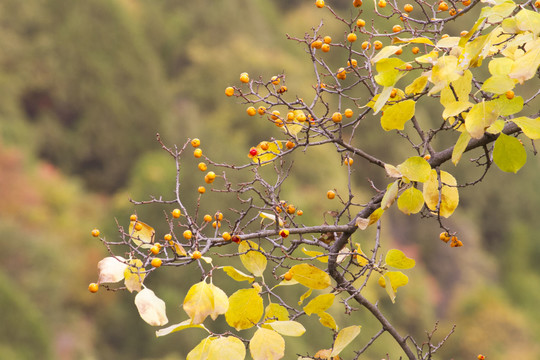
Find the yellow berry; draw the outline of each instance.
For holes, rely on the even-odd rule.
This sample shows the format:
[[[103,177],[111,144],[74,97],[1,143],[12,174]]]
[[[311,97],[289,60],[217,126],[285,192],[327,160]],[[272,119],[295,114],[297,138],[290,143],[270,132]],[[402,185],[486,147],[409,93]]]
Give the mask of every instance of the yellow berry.
[[[404,7],[404,11],[408,13],[412,12],[413,10],[413,6],[410,4],[406,4]]]
[[[226,241],[232,240],[231,239],[232,237],[231,236],[228,232],[224,232],[222,235],[222,238]]]
[[[259,115],[264,115],[266,111],[266,108],[264,106],[260,106],[257,111]]]
[[[395,88],[393,88],[390,94],[390,98],[395,98],[397,94],[397,89]]]
[[[332,120],[334,123],[338,123],[342,121],[342,114],[339,112],[334,112],[332,116]]]
[[[324,43],[320,40],[316,40],[311,43],[311,48],[317,49],[321,49],[321,48],[323,44]]]
[[[334,199],[336,195],[336,194],[333,190],[329,190],[327,193],[327,198],[330,199]]]
[[[451,10],[450,8],[449,15],[452,16],[453,16],[457,14],[457,13],[456,9],[452,8]]]
[[[399,25],[394,25],[392,29],[392,31],[396,33],[401,31],[402,29],[403,28]]]
[[[442,241],[446,242],[450,241],[451,238],[447,232],[442,232],[439,237]]]
[[[150,248],[150,252],[154,255],[157,255],[160,251],[160,247],[157,243],[156,245],[154,245]]]
[[[463,3],[462,4],[465,6],[467,6],[471,4],[471,0],[465,0],[461,2]],[[540,2],[537,1],[535,4],[535,7],[538,2],[540,5]],[[539,7],[540,7],[540,6],[536,6]]]
[[[254,116],[257,112],[257,110],[252,106],[246,109],[247,114],[250,116]]]
[[[420,49],[417,47],[413,47],[412,49],[412,53],[414,54],[418,54]]]
[[[429,154],[425,154],[423,158],[427,161],[429,161],[431,159],[431,155]]]
[[[138,218],[136,214],[132,214],[131,216],[130,214],[130,221],[137,221]]]
[[[297,214],[296,212],[297,216],[302,216],[303,214],[303,210],[297,210]]]
[[[374,41],[373,45],[374,45],[375,50],[380,50],[383,46],[382,42],[381,42],[377,40],[378,41]]]
[[[347,118],[351,118],[353,115],[353,110],[348,108],[348,110],[347,108],[344,112],[344,114]]]
[[[332,40],[333,39],[329,36],[324,36],[323,41],[326,44],[330,44]]]
[[[143,229],[143,225],[139,222],[135,223],[134,227],[136,231],[141,231]]]
[[[277,120],[279,118],[280,114],[280,112],[276,110],[275,110],[273,111],[272,112],[271,119],[273,120]]]
[[[212,219],[211,215],[207,214],[205,216],[204,214],[203,220],[206,222],[210,222]]]
[[[290,204],[287,207],[287,213],[292,215],[293,214],[296,212],[296,209],[294,205]]]
[[[201,252],[199,251],[194,251],[191,256],[191,258],[197,260],[195,259],[200,259],[202,256]]]
[[[378,5],[381,9],[382,8],[386,7],[387,4],[385,0],[379,0]]]
[[[403,51],[402,48],[398,48],[400,49],[396,50],[395,55],[401,55]]]
[[[274,85],[278,85],[280,82],[280,78],[277,76],[273,76],[271,79],[271,83]]]
[[[356,7],[360,7],[362,4],[362,0],[353,0],[353,6]]]
[[[448,4],[444,1],[439,4],[438,9],[440,11],[444,11],[448,10]]]
[[[354,162],[352,158],[348,157],[346,157],[343,162],[345,166],[346,165],[351,166],[353,163]]]
[[[161,266],[162,264],[162,260],[159,258],[153,258],[151,262],[151,265],[156,268]]]
[[[330,50],[330,45],[325,43],[326,44],[322,44],[321,49],[324,52],[329,52]]]
[[[196,149],[195,149],[194,153],[194,157],[199,158],[202,156],[202,149],[198,148]]]
[[[344,68],[340,68],[339,70],[338,68],[338,71],[336,75],[337,78],[341,80],[345,80],[346,78],[346,72]]]
[[[243,83],[248,83],[249,81],[249,76],[247,72],[242,72],[244,73],[241,73],[240,77],[240,81]]]
[[[357,39],[357,35],[354,33],[349,33],[347,36],[347,40],[350,42],[355,42]]]
[[[206,190],[204,186],[200,186],[198,187],[198,191],[200,194],[204,194]]]
[[[357,60],[355,59],[350,59],[352,60],[348,60],[347,64],[348,66],[357,67]]]
[[[322,8],[326,5],[325,4],[324,0],[316,0],[315,4],[317,8]]]
[[[227,96],[233,96],[234,92],[234,88],[232,87],[227,87],[225,90],[226,97]]]
[[[91,231],[91,235],[94,237],[99,237],[100,233],[100,231],[96,228],[95,228]]]
[[[191,140],[191,145],[196,148],[196,147],[200,146],[201,143],[199,139],[197,138]]]
[[[88,287],[88,290],[92,293],[96,293],[99,289],[99,285],[96,283],[90,283]]]
[[[263,151],[267,151],[269,148],[269,143],[266,141],[264,141],[260,143],[260,146]]]
[[[198,165],[199,170],[201,171],[205,171],[207,170],[207,166],[204,162],[200,162]]]
[[[291,149],[295,147],[295,144],[291,141],[287,141],[286,145],[287,149]]]
[[[218,211],[218,213],[217,211],[214,217],[216,220],[221,221],[223,220],[223,215],[222,213]]]
[[[364,41],[361,46],[362,49],[366,50],[370,48],[371,46],[371,45],[368,41]]]
[[[357,27],[361,28],[365,26],[366,22],[365,24],[365,20],[361,19],[358,19],[356,23]]]
[[[213,171],[209,171],[206,175],[209,179],[213,181],[216,177],[216,175]]]
[[[173,240],[172,239],[172,235],[171,234],[168,234],[164,235],[164,240],[169,241]]]
[[[179,218],[181,215],[181,210],[179,209],[174,209],[172,212],[173,219],[174,218]]]

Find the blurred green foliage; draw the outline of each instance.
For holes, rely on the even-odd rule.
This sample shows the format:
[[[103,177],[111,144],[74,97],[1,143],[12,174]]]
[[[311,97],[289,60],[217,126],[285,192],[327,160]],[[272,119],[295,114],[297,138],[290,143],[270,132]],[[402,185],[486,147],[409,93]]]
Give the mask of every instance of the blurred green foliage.
[[[5,0],[0,3],[0,191],[1,241],[5,256],[0,267],[0,307],[11,309],[2,320],[0,353],[12,359],[182,359],[197,342],[199,334],[187,336],[175,334],[155,340],[152,329],[138,317],[131,293],[90,295],[85,287],[98,276],[95,265],[107,252],[88,232],[97,225],[108,238],[117,237],[115,217],[123,227],[133,211],[163,234],[166,230],[162,206],[134,206],[127,199],[147,200],[152,196],[173,199],[176,173],[173,160],[154,140],[158,131],[166,144],[182,146],[187,138],[200,137],[204,151],[218,162],[247,163],[246,150],[260,141],[282,136],[280,130],[257,116],[249,119],[243,106],[224,96],[224,88],[237,82],[240,71],[265,78],[284,72],[292,95],[309,97],[314,83],[305,50],[285,38],[285,33],[300,37],[324,18],[324,32],[338,39],[347,32],[325,12],[322,16],[310,1],[233,0],[222,2],[116,0],[75,1]],[[460,208],[452,221],[466,247],[452,251],[439,241],[437,224],[409,219],[391,210],[382,235],[416,259],[419,265],[411,274],[410,286],[400,291],[399,302],[390,304],[376,284],[370,290],[402,331],[419,337],[439,319],[438,335],[441,340],[455,322],[457,329],[441,353],[442,358],[471,358],[481,351],[491,359],[538,359],[540,287],[536,286],[540,277],[538,231],[535,221],[540,199],[539,161],[533,157],[517,176],[501,174],[495,168],[485,181],[471,189],[463,189]],[[346,175],[336,154],[320,146],[306,154],[296,151],[293,175],[280,196],[304,210],[304,223],[321,224],[324,212],[333,205],[323,196],[329,188],[346,191]],[[191,273],[164,271],[151,277],[152,286],[167,302],[170,322],[184,321],[185,315],[179,307],[187,290],[198,278],[196,270]],[[198,161],[188,155],[181,169],[182,197],[188,207],[197,203],[197,187],[203,183],[204,174],[196,169]],[[392,162],[404,151],[399,145],[390,146],[377,126],[360,139],[367,150],[385,151],[385,161]],[[212,193],[210,185],[202,199],[200,214],[222,211],[228,218],[232,195]],[[310,339],[319,322],[314,317],[309,335],[295,340],[286,356],[316,351]],[[369,184],[360,161],[354,163],[357,196],[361,199]],[[360,311],[363,341],[378,331],[377,323]],[[365,356],[371,359],[389,349],[383,336]],[[473,164],[457,171],[459,179],[473,179],[476,169]],[[329,53],[337,69],[347,58]],[[343,326],[351,319],[342,314],[332,313]],[[336,6],[346,12],[350,1],[336,1]],[[383,188],[387,181],[383,176],[371,180]],[[332,342],[326,333],[320,342]],[[432,118],[427,109],[418,112]],[[503,191],[509,186],[521,191]],[[232,172],[232,181],[241,177]],[[325,166],[312,167],[315,161]]]

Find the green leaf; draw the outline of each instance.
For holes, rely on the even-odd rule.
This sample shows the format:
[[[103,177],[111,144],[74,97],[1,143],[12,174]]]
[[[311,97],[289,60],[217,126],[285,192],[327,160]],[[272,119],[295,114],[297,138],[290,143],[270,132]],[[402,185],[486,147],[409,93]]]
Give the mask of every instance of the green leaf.
[[[493,160],[498,167],[503,171],[516,173],[526,162],[527,158],[526,152],[522,144],[517,138],[501,133],[494,144],[493,156]]]
[[[422,192],[414,187],[410,187],[403,192],[399,197],[397,203],[399,210],[408,215],[413,214],[420,212],[424,204],[424,200]]]
[[[304,312],[308,315],[314,314],[318,314],[325,311],[332,305],[335,298],[335,295],[331,293],[327,294],[323,294],[316,297],[311,300],[307,305],[303,307]]]
[[[440,208],[440,215],[447,218],[452,214],[457,207],[459,202],[459,195],[457,187],[456,188],[457,183],[456,179],[450,174],[444,171],[440,171],[442,186],[440,194],[439,192],[439,180],[436,169],[432,169],[430,179],[423,184],[423,193],[424,199],[428,208],[433,211],[436,211],[439,203],[439,194],[441,199]]]
[[[457,165],[461,158],[468,145],[471,138],[470,134],[468,133],[469,132],[463,131],[459,137],[453,149],[452,156],[452,161],[454,165]]]
[[[229,299],[229,306],[227,311],[225,314],[226,321],[229,325],[237,330],[241,330],[250,328],[257,324],[264,312],[263,301],[257,289],[253,288],[249,289],[241,289],[235,292]]]
[[[242,360],[245,358],[246,352],[243,342],[236,337],[232,336],[226,337],[221,337],[212,341],[209,346],[207,360],[220,360],[227,359]]]
[[[411,181],[424,182],[428,180],[430,176],[431,167],[427,161],[422,157],[418,156],[414,156],[407,159],[402,163],[397,166],[397,168],[404,177]]]
[[[293,275],[293,279],[297,281],[301,284],[311,289],[325,289],[331,285],[330,277],[327,273],[316,267],[310,264],[303,263],[301,264],[295,265],[288,271]]]
[[[253,360],[277,360],[284,357],[285,342],[281,335],[275,331],[263,328],[258,328],[250,341],[249,346],[250,352]],[[235,358],[223,358],[220,359],[237,359]]]
[[[381,118],[381,124],[382,128],[386,131],[395,130],[403,130],[405,123],[413,117],[415,113],[415,104],[416,104],[414,100],[409,99],[386,107]]]
[[[409,269],[415,267],[415,260],[406,256],[403,252],[397,249],[392,249],[387,252],[385,259],[386,264],[392,267],[400,269]]]
[[[249,240],[244,240],[239,243],[238,250],[239,253],[246,253],[241,255],[240,254],[240,259],[245,268],[249,271],[256,276],[262,276],[267,265],[267,261],[266,256],[261,252],[265,251],[261,248],[260,248],[258,244]]]
[[[341,329],[335,339],[332,351],[330,355],[332,357],[336,356],[348,345],[358,336],[361,330],[361,326],[355,325]]]
[[[244,273],[231,266],[225,266],[221,268],[227,275],[236,281],[240,282],[243,281],[248,281],[251,283],[256,279],[252,276]]]
[[[535,140],[540,138],[540,117],[533,119],[526,117],[519,117],[511,120],[520,127],[525,135],[531,139]]]
[[[304,334],[306,330],[304,326],[300,322],[285,320],[287,321],[275,321],[268,324],[272,329],[276,331],[280,334],[286,336],[292,336],[296,337],[300,336]]]

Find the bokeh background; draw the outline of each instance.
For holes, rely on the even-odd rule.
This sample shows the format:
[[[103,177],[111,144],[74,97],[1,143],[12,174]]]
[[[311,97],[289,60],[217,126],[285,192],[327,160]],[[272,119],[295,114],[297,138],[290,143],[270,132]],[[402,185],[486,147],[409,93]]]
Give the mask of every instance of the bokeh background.
[[[158,229],[164,229],[163,206],[135,207],[128,199],[145,200],[151,195],[173,196],[175,164],[154,139],[158,131],[167,144],[182,144],[190,137],[200,137],[205,152],[214,159],[238,164],[247,163],[247,149],[263,140],[282,136],[278,128],[245,114],[245,106],[223,95],[224,87],[238,83],[238,76],[243,70],[265,79],[284,72],[291,93],[310,98],[314,81],[311,62],[300,44],[286,39],[285,34],[301,37],[323,21],[323,33],[340,40],[347,30],[325,10],[316,9],[311,0],[229,0],[225,1],[141,0],[1,0],[0,5],[0,223],[2,258],[0,265],[0,359],[131,359],[182,359],[203,336],[201,330],[187,330],[156,340],[154,329],[141,320],[133,303],[133,293],[101,291],[90,295],[86,285],[98,278],[96,264],[107,252],[89,233],[96,226],[109,239],[117,238],[116,220],[124,226],[133,212]],[[398,247],[417,260],[417,267],[408,273],[411,284],[399,290],[397,304],[390,304],[382,288],[370,290],[400,331],[422,337],[440,321],[434,339],[441,340],[455,323],[456,329],[436,358],[472,359],[480,352],[492,359],[540,359],[540,242],[538,216],[540,205],[540,163],[529,148],[528,164],[515,175],[505,174],[494,168],[479,186],[461,190],[461,204],[449,223],[458,233],[466,246],[453,250],[439,240],[436,222],[389,211],[383,229],[384,247]],[[339,156],[321,147],[308,156],[297,151],[294,171],[282,195],[304,209],[306,224],[321,224],[323,212],[335,206],[324,197],[328,188],[346,189],[346,170],[339,165]],[[201,275],[193,270],[166,269],[150,279],[151,288],[167,302],[171,324],[186,319],[180,306],[187,290]],[[331,346],[331,335],[313,319],[308,320],[309,336],[287,339],[287,359]],[[389,162],[400,160],[406,144],[388,141],[391,137],[374,122],[374,129],[362,144]],[[332,313],[342,326],[358,322],[364,327],[357,343],[365,342],[379,329],[367,313],[357,312],[349,319],[338,305]],[[368,177],[384,184],[384,178],[359,159],[353,164],[355,189],[369,197]],[[203,177],[189,169],[182,174],[183,195],[187,204],[194,204]],[[390,340],[383,336],[362,359],[379,359],[387,352],[399,354]],[[202,203],[202,210],[227,212],[231,199],[223,195]],[[467,165],[451,170],[463,182],[474,178],[480,170]],[[353,16],[349,1],[327,0],[344,16]],[[346,61],[346,54],[329,54],[329,62],[337,68]],[[439,122],[438,108],[425,109],[419,116]],[[448,30],[453,36],[473,22],[464,18],[464,22]],[[229,295],[238,287],[222,279]],[[364,19],[372,19],[369,3],[364,5]],[[186,159],[186,169],[195,168],[196,159]],[[374,20],[382,28],[391,28],[391,23]],[[355,238],[368,241],[371,233]]]

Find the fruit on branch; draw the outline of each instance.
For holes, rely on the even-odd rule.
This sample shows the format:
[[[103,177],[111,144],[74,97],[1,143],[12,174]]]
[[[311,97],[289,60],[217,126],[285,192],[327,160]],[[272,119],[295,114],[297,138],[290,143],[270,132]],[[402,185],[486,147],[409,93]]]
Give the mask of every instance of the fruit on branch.
[[[343,68],[339,68],[337,72],[336,77],[341,80],[345,80],[347,75],[346,74],[346,70],[342,67]]]
[[[234,88],[232,87],[227,87],[225,90],[225,91],[226,96],[230,96],[229,97],[234,95]]]
[[[212,224],[213,228],[219,228],[221,227],[221,223],[218,221],[214,221]]]
[[[167,241],[171,241],[172,239],[172,235],[170,234],[165,234],[164,236],[164,240]]]
[[[290,204],[287,207],[287,213],[292,215],[293,214],[296,212],[296,209],[294,205]]]
[[[297,216],[302,216],[303,214],[303,210],[297,210],[297,214],[296,212]]]
[[[232,237],[231,237],[230,233],[226,232],[225,231],[222,235],[222,238],[226,241],[230,241]]]
[[[357,39],[357,35],[354,33],[349,33],[347,36],[347,41],[351,42],[351,43],[356,41]]]
[[[143,229],[143,225],[139,222],[136,222],[134,226],[134,229],[137,231],[141,231]]]
[[[264,141],[260,143],[260,146],[263,151],[267,151],[269,148],[269,143],[266,141]]]
[[[371,44],[367,41],[365,41],[361,44],[361,48],[364,50],[366,50],[371,48]]]
[[[412,51],[413,54],[418,54],[420,49],[417,47],[413,47],[411,51]]]
[[[99,229],[95,228],[91,231],[91,235],[94,237],[99,237],[100,233]]]
[[[354,162],[353,159],[347,156],[343,161],[343,164],[349,166],[351,166],[353,163]]]
[[[216,176],[216,175],[213,171],[209,171],[205,176],[204,181],[209,184],[214,182],[213,181],[215,180]]]
[[[275,111],[272,111],[271,119],[273,120],[277,120],[279,118],[280,114],[281,113],[277,110],[273,110]]]
[[[330,44],[332,40],[333,39],[329,36],[324,36],[323,40],[325,44]]]
[[[408,13],[412,12],[414,8],[413,7],[411,4],[408,4],[404,5],[404,11]]]
[[[157,255],[160,251],[160,247],[161,248],[159,244],[157,244],[153,245],[150,249],[150,251],[153,255]]]
[[[271,81],[272,84],[274,85],[278,85],[280,82],[280,78],[277,76],[272,76]]]
[[[392,29],[393,32],[396,33],[402,31],[402,27],[399,25],[394,25]]]
[[[200,158],[202,155],[202,149],[198,148],[194,150],[194,154],[193,152],[195,158]]]
[[[283,94],[284,93],[288,90],[287,87],[288,86],[282,85],[278,91],[279,94]]]
[[[198,187],[198,191],[200,194],[204,194],[206,190],[204,186],[200,186]]]
[[[191,256],[191,258],[196,260],[201,258],[202,256],[201,252],[199,251],[194,251]]]
[[[293,276],[292,273],[290,273],[289,271],[287,272],[283,275],[284,280],[289,281],[291,280]]]
[[[98,292],[99,288],[99,285],[96,283],[90,283],[88,287],[88,290],[92,293],[94,293]]]
[[[373,42],[374,48],[375,50],[379,50],[382,49],[383,45],[381,41],[376,40],[376,41]]]
[[[191,239],[193,235],[191,231],[189,230],[185,230],[183,233],[183,237],[188,240],[190,240]]]
[[[444,2],[439,3],[438,8],[439,11],[447,11],[448,9],[449,8],[447,3],[443,1]]]
[[[249,116],[253,116],[256,115],[257,111],[253,106],[251,106],[247,108],[246,111]]]
[[[279,233],[282,238],[285,238],[289,236],[289,230],[287,229],[281,229]]]
[[[231,238],[231,241],[237,243],[238,245],[241,241],[241,238],[237,235],[233,235]]]
[[[361,28],[365,26],[366,22],[365,24],[365,20],[361,19],[358,19],[356,23],[357,27]]]
[[[351,118],[353,115],[353,110],[351,109],[347,109],[344,111],[344,115],[348,118]]]
[[[137,221],[138,218],[136,214],[132,214],[131,216],[130,214],[130,221]]]
[[[191,140],[191,145],[196,148],[200,146],[201,143],[199,139],[197,138]]]
[[[151,265],[156,268],[160,267],[162,264],[162,260],[159,258],[153,258],[151,262]]]
[[[382,8],[386,7],[387,4],[385,0],[380,0],[378,1],[378,5],[381,9]]]
[[[322,8],[326,5],[325,4],[324,0],[316,0],[315,4],[317,8]]]
[[[331,190],[330,189],[327,193],[327,198],[330,199],[334,199],[336,195],[335,191]]]
[[[257,149],[254,147],[252,147],[249,152],[250,155],[252,156],[256,156],[258,153]]]
[[[209,222],[213,220],[212,219],[211,215],[207,214],[205,215],[204,215],[203,219],[205,222]]]
[[[247,72],[244,72],[240,74],[240,81],[243,83],[248,83],[250,79],[249,80],[249,76]]]
[[[258,114],[260,115],[264,115],[266,112],[266,108],[264,106],[260,106],[257,110]]]
[[[292,141],[288,140],[290,141],[287,141],[286,145],[287,149],[292,149],[296,146],[295,145]]]
[[[342,114],[339,112],[334,112],[332,116],[332,120],[334,123],[338,123],[342,121]]]
[[[510,90],[508,90],[505,94],[506,98],[510,100],[514,98],[515,96],[514,91]]]
[[[181,215],[181,210],[179,209],[174,209],[172,212],[173,219],[174,218],[179,218]]]
[[[322,45],[323,45],[323,41],[319,40],[316,40],[311,43],[311,48],[317,49],[321,49]]]
[[[352,59],[349,61],[348,59],[347,64],[349,67],[353,67],[353,68],[357,67],[357,61],[356,59]]]
[[[440,239],[441,240],[447,243],[451,239],[450,235],[446,232],[442,232],[439,237]]]
[[[205,171],[207,170],[207,166],[206,163],[202,162],[201,161],[198,165],[199,170],[201,171]]]

